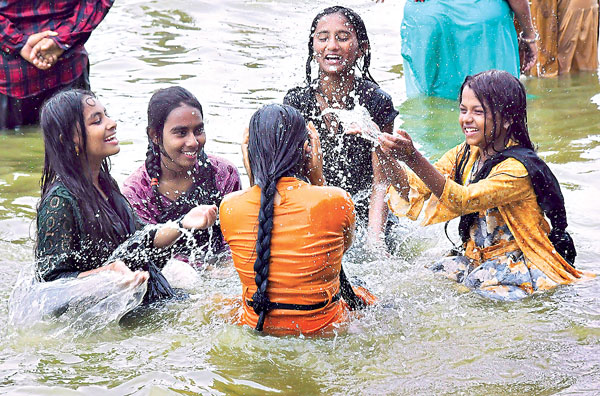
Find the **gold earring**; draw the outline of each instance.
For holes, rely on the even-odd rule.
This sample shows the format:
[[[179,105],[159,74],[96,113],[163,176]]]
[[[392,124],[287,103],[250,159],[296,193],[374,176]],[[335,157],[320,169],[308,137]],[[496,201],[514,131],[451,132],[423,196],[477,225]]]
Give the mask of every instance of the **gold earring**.
[[[77,157],[79,157],[79,147],[77,146],[75,146],[75,152]]]

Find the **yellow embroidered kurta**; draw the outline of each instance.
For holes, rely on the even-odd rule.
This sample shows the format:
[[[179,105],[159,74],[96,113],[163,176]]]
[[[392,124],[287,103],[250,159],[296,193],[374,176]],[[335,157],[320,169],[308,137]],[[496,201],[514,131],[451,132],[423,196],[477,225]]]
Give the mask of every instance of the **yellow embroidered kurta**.
[[[520,162],[513,158],[507,159],[494,167],[487,178],[475,183],[464,186],[453,181],[456,165],[464,143],[447,152],[434,166],[446,177],[445,187],[439,200],[414,173],[405,167],[410,187],[408,202],[403,199],[393,186],[388,187],[390,209],[397,215],[416,220],[425,206],[423,226],[447,221],[466,214],[484,211],[493,208],[497,208],[527,260],[528,265],[533,266],[558,284],[572,283],[583,275],[570,265],[555,251],[548,237],[550,227],[539,206],[526,169]],[[479,149],[471,145],[471,152],[467,165],[468,170],[479,156]]]

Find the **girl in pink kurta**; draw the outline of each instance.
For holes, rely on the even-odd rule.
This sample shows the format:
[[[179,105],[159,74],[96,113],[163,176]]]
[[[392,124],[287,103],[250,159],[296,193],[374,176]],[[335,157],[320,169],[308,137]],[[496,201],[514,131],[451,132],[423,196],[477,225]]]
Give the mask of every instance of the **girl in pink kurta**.
[[[241,188],[239,173],[232,163],[222,158],[205,154],[204,147],[206,140],[202,107],[196,98],[188,91],[180,87],[170,87],[156,92],[150,100],[148,110],[148,131],[149,147],[145,163],[124,181],[122,190],[139,217],[147,223],[162,223],[170,220],[176,221],[191,208],[199,204],[219,205],[225,195]],[[195,246],[188,249],[184,256],[194,255],[196,262],[210,261],[228,250],[223,238],[219,225],[215,224],[208,230],[194,231]]]

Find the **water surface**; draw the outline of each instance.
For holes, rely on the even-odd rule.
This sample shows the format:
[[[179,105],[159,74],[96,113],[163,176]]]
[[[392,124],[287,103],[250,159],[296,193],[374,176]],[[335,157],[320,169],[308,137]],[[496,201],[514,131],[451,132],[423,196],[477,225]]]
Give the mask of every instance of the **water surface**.
[[[438,226],[425,229],[403,222],[398,251],[394,258],[353,252],[346,262],[347,272],[362,278],[383,303],[352,321],[347,330],[330,339],[271,337],[228,323],[228,306],[222,300],[239,292],[239,282],[232,268],[201,273],[189,301],[173,303],[125,326],[112,325],[92,334],[79,330],[65,333],[51,324],[18,333],[7,327],[7,301],[20,269],[32,263],[35,209],[44,154],[39,129],[0,132],[0,291],[0,387],[13,394],[185,395],[192,394],[287,395],[459,394],[480,395],[537,394],[597,394],[600,381],[600,306],[597,280],[564,287],[511,304],[486,301],[453,283],[432,275],[424,267],[451,246]],[[204,107],[209,152],[227,157],[242,170],[238,142],[250,116],[260,105],[281,100],[288,89],[303,82],[308,29],[315,14],[330,3],[303,1],[144,1],[118,1],[87,46],[91,57],[91,84],[112,116],[119,122],[118,135],[122,143],[121,153],[113,158],[113,174],[119,182],[143,162],[146,149],[145,110],[152,91],[179,83],[196,94]],[[578,249],[577,268],[598,272],[600,217],[596,203],[600,193],[600,86],[596,73],[548,80],[527,80],[531,136],[563,185],[571,231]],[[407,129],[433,160],[461,140],[456,102],[432,98],[406,100],[403,86],[399,32],[403,1],[375,5],[372,1],[341,1],[357,10],[364,17],[373,47],[372,73],[384,90],[391,94]]]

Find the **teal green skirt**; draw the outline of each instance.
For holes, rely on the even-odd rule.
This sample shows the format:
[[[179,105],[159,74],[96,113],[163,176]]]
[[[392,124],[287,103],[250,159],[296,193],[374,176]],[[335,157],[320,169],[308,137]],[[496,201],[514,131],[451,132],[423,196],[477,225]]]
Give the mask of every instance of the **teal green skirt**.
[[[408,97],[424,95],[456,99],[461,85],[466,76],[490,69],[501,69],[519,77],[519,58],[517,37],[513,21],[513,14],[506,0],[428,0],[424,2],[406,1],[401,29],[403,65]]]

